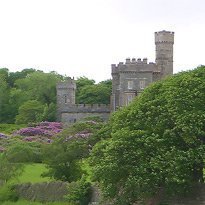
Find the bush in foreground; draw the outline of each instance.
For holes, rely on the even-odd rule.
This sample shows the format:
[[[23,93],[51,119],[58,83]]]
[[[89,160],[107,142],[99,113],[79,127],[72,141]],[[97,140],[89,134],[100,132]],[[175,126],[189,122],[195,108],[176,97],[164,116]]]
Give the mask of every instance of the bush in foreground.
[[[124,205],[133,204],[140,200],[145,201],[145,204],[149,204],[148,199],[154,204],[157,194],[159,197],[165,194],[174,194],[187,192],[194,183],[203,182],[203,174],[205,150],[205,111],[204,107],[205,97],[205,67],[203,66],[192,71],[179,73],[171,77],[155,83],[149,87],[129,106],[120,110],[113,115],[111,122],[111,138],[102,141],[96,145],[92,153],[90,164],[93,168],[94,179],[99,182],[105,197],[112,200],[112,204],[117,204]]]

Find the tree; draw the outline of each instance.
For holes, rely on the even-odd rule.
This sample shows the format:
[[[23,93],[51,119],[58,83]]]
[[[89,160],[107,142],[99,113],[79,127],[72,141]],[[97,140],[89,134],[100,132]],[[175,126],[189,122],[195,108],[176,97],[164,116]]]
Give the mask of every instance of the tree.
[[[13,163],[29,163],[27,162],[34,163],[38,163],[42,162],[40,146],[41,145],[36,142],[16,142],[9,146],[5,153],[4,152],[4,157],[6,158],[8,162]]]
[[[85,103],[83,102],[82,102],[81,95],[81,93],[80,95],[82,89],[86,86],[91,86],[95,84],[95,81],[91,79],[89,79],[86,77],[79,77],[78,79],[77,77],[76,84],[77,89],[76,92],[76,103],[80,104],[81,103]]]
[[[0,76],[4,78],[3,79],[7,82],[5,83],[8,83],[9,74],[9,70],[6,68],[0,68]]]
[[[13,178],[19,175],[22,171],[22,165],[14,163],[11,163],[6,160],[3,156],[0,156],[0,180],[4,182],[7,182],[8,180]]]
[[[9,97],[9,90],[6,80],[7,76],[4,72],[3,74],[1,69],[0,72],[1,70],[0,75],[0,122],[7,122],[9,121],[8,117],[7,112],[9,109],[8,105]]]
[[[19,113],[16,117],[16,124],[25,124],[33,122],[38,122],[42,121],[43,117],[44,105],[38,101],[36,100],[30,100],[26,102],[19,107]]]
[[[106,80],[108,81],[103,81],[97,84],[88,85],[84,85],[79,91],[78,96],[77,94],[78,103],[91,104],[108,104],[110,103],[110,99],[111,91],[112,87],[111,80]]]
[[[144,201],[148,199],[154,201],[153,197],[163,194],[173,194],[185,192],[195,183],[203,182],[203,174],[205,147],[204,148],[205,136],[205,114],[204,110],[205,94],[205,68],[203,66],[192,71],[183,72],[155,83],[150,86],[129,106],[121,109],[113,114],[111,121],[111,137],[98,143],[93,150],[90,163],[93,168],[93,173],[94,179],[100,183],[103,192],[106,197],[112,200],[113,204],[133,204],[140,200]]]
[[[29,69],[24,69],[21,71],[14,72],[10,72],[8,76],[8,83],[10,87],[14,87],[15,85],[15,81],[17,80],[26,78],[27,76],[28,75],[32,73],[36,72],[36,70],[31,68]]]
[[[49,171],[47,175],[52,177],[56,179],[70,182],[75,181],[80,179],[82,175],[85,171],[82,168],[82,163],[83,159],[88,158],[91,147],[99,140],[95,134],[105,123],[92,121],[89,121],[85,121],[76,123],[61,132],[51,145],[45,145],[44,150],[43,148],[44,163],[48,165]]]
[[[37,100],[42,103],[45,104],[49,105],[51,103],[56,103],[56,83],[60,81],[63,77],[53,72],[51,73],[45,73],[41,71],[36,71],[26,76],[28,77],[25,78],[16,80],[15,84],[17,87],[17,88],[23,90],[21,91],[26,91],[27,95],[28,95],[30,100]]]

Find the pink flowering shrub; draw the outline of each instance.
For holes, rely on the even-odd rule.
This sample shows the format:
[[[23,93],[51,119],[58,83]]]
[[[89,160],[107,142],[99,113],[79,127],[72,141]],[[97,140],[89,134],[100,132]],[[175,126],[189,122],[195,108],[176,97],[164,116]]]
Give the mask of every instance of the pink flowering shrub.
[[[58,122],[42,122],[37,125],[38,126],[32,127],[23,128],[14,133],[15,135],[28,136],[44,136],[51,137],[56,134],[62,131],[62,124]],[[26,140],[29,141],[29,139]],[[31,139],[30,139],[31,141],[33,140]]]
[[[2,133],[0,133],[0,139],[5,139],[10,138],[8,136]]]

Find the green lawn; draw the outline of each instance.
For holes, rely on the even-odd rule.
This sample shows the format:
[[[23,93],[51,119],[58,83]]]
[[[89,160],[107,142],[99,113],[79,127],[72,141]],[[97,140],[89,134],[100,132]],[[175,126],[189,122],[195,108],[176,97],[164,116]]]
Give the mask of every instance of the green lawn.
[[[25,164],[23,173],[17,178],[19,179],[14,179],[9,183],[24,183],[28,182],[35,183],[42,182],[51,181],[53,180],[47,177],[42,177],[41,174],[48,170],[44,164]],[[38,202],[34,202],[23,200],[18,200],[17,202],[13,202],[9,201],[8,202],[4,202],[0,205],[44,205],[42,204],[49,205],[72,205],[71,203],[65,202],[50,202],[44,203]]]
[[[15,183],[24,183],[29,182],[34,183],[51,181],[53,180],[48,177],[43,177],[40,175],[48,170],[44,164],[39,164],[35,163],[37,164],[26,164],[24,168],[23,173],[16,179],[14,179],[10,182]]]

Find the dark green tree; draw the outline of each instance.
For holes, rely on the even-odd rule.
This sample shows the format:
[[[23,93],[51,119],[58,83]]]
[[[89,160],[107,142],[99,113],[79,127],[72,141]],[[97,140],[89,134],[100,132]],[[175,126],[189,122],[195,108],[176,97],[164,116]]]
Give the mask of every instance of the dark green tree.
[[[44,108],[45,108],[43,104],[36,100],[30,100],[26,102],[19,107],[19,113],[16,117],[16,124],[26,124],[35,122],[39,122],[42,121],[43,117]]]
[[[4,182],[6,182],[11,179],[14,178],[19,175],[22,171],[22,165],[20,164],[15,163],[11,163],[8,161],[1,155],[0,156],[0,180]]]
[[[52,177],[56,179],[70,182],[74,181],[79,180],[84,172],[82,168],[82,163],[83,159],[88,158],[91,148],[98,140],[99,142],[100,136],[97,140],[97,136],[96,132],[102,127],[103,127],[104,123],[100,122],[88,121],[79,122],[74,124],[61,132],[56,139],[51,145],[45,145],[44,150],[43,148],[44,163],[48,165],[49,171],[47,175]]]
[[[112,87],[111,80],[106,80],[108,81],[103,81],[97,84],[87,85],[85,85],[82,87],[81,88],[77,94],[78,103],[91,104],[108,104],[110,103],[110,99],[111,91]]]
[[[10,87],[14,87],[15,86],[15,82],[16,80],[25,78],[30,74],[34,72],[36,72],[36,70],[31,68],[29,69],[24,69],[21,71],[14,72],[10,72],[8,76],[8,83]]]
[[[154,200],[155,195],[174,194],[188,191],[193,184],[203,182],[203,174],[205,147],[204,148],[205,136],[205,111],[204,107],[205,97],[205,67],[202,66],[192,71],[184,72],[180,73],[151,85],[129,106],[121,109],[112,115],[111,124],[111,138],[98,143],[93,150],[91,159],[91,163],[93,170],[94,179],[99,182],[105,197],[112,200],[113,204],[120,204],[125,205],[133,204],[140,200],[145,200],[145,204],[148,204],[147,199]]]
[[[2,73],[0,72],[0,118],[0,122],[9,122],[9,121],[7,113],[9,110],[8,103],[9,105],[9,90],[8,85],[6,81],[7,75],[4,73]],[[1,71],[3,70],[0,70]]]
[[[81,90],[86,86],[91,86],[95,84],[95,81],[91,79],[88,79],[88,78],[84,76],[85,77],[81,77],[77,78],[76,83],[77,90],[76,91],[76,103],[78,104],[82,103],[81,94]]]
[[[63,77],[52,72],[53,73],[45,73],[41,71],[37,71],[30,74],[25,78],[21,79],[18,79],[15,83],[15,84],[19,90],[26,91],[26,92],[29,97],[30,100],[37,100],[42,103],[45,104],[49,105],[51,103],[56,103],[56,83],[60,81]]]

